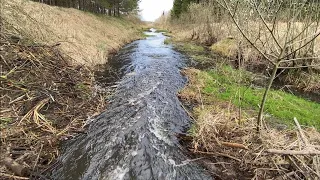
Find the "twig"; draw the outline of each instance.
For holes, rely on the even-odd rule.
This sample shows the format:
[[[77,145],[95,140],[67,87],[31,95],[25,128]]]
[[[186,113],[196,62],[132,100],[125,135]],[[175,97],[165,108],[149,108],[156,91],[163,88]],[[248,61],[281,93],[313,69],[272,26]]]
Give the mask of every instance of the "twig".
[[[29,178],[25,177],[17,176],[4,173],[0,173],[0,178],[1,176],[4,177],[16,179],[29,180]]]
[[[197,120],[191,115],[193,114],[189,112],[183,104],[181,104],[181,106],[192,120],[195,121]]]
[[[305,146],[309,146],[309,142],[308,141],[304,135],[304,134],[298,121],[296,118],[297,117],[294,117],[294,121],[298,129],[298,131],[302,140],[305,145]]]
[[[275,154],[292,155],[320,155],[320,151],[319,151],[312,149],[306,148],[308,149],[300,150],[302,151],[288,150],[284,150],[270,149],[266,150],[268,153]]]
[[[15,161],[9,157],[6,157],[3,161],[3,163],[17,175],[22,176],[28,176],[29,174],[29,169],[24,166],[19,164]]]
[[[249,148],[242,144],[237,143],[225,142],[220,142],[221,145],[229,147],[243,149],[248,150]]]
[[[203,109],[204,109],[204,105],[202,99],[201,91],[199,87],[197,87],[199,92],[199,97],[200,95],[199,99],[200,97],[201,107]]]
[[[197,161],[203,159],[204,159],[204,157],[199,157],[201,158],[192,159],[190,159],[186,160],[181,162],[183,163],[176,165],[173,166],[178,167],[179,167],[187,165],[191,162]]]
[[[43,144],[41,144],[41,147],[37,157],[35,161],[35,163],[33,167],[33,172],[37,164],[41,153],[43,148]]]

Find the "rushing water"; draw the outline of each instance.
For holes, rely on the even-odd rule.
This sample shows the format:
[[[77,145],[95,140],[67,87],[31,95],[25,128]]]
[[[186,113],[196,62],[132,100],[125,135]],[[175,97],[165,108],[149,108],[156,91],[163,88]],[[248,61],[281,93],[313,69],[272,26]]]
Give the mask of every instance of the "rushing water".
[[[118,71],[113,73],[123,75],[106,111],[90,124],[86,134],[81,136],[69,143],[59,160],[61,165],[53,171],[53,179],[123,179],[137,179],[141,180],[156,179],[188,179],[192,180],[203,179],[211,179],[207,172],[186,156],[184,150],[180,146],[174,134],[184,132],[189,126],[191,121],[181,106],[176,94],[184,85],[186,80],[180,73],[179,69],[184,66],[184,58],[169,45],[164,45],[165,36],[160,33],[150,32],[151,37],[131,43],[122,49],[116,57],[111,60],[110,65],[115,66]]]

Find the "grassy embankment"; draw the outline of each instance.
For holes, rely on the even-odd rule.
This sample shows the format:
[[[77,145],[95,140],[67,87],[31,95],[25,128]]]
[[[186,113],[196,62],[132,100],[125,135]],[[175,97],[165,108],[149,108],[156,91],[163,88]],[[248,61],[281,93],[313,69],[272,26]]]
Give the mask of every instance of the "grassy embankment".
[[[40,177],[48,171],[50,166],[54,164],[55,160],[59,155],[59,146],[63,140],[69,139],[80,133],[84,133],[87,120],[93,118],[104,110],[107,105],[104,99],[111,94],[95,82],[94,77],[95,66],[107,62],[107,57],[115,53],[122,45],[142,37],[141,28],[142,24],[135,18],[131,17],[116,18],[88,13],[73,9],[54,7],[30,1],[19,0],[1,1],[0,65],[1,69],[0,80],[0,99],[1,103],[0,112],[1,145],[0,152],[0,179],[32,179]]]
[[[211,16],[211,20],[207,18],[208,13],[214,10],[215,4],[208,3],[200,4],[190,4],[189,11],[182,13],[179,19],[171,19],[169,15],[163,16],[156,21],[155,25],[161,29],[167,29],[162,31],[175,38],[165,40],[166,44],[173,42],[179,50],[186,52],[196,63],[196,67],[202,68],[204,73],[216,80],[226,90],[219,93],[217,84],[207,82],[203,92],[214,94],[218,98],[222,100],[232,100],[234,105],[240,106],[238,102],[233,100],[237,96],[235,92],[240,92],[241,98],[241,106],[253,108],[257,110],[261,96],[271,70],[272,65],[266,60],[251,46],[246,41],[229,18],[227,14],[220,17]],[[320,130],[319,103],[309,101],[291,94],[290,89],[302,92],[320,96],[320,83],[319,62],[319,58],[314,58],[313,67],[309,69],[291,69],[283,70],[279,69],[277,80],[284,84],[282,88],[290,91],[285,92],[281,90],[271,90],[266,109],[268,114],[284,123],[291,124],[293,117],[297,117],[302,124],[308,126],[313,126]],[[257,21],[247,22],[244,30],[250,32],[253,36],[257,36],[258,41],[269,43],[267,39],[261,38],[261,36],[270,36],[263,29],[259,28],[260,18]],[[283,22],[278,22],[276,31],[280,37],[276,40],[280,43],[284,41],[282,37],[287,27]],[[313,40],[313,57],[320,57],[320,36]],[[247,81],[243,79],[239,78],[241,74],[250,77]],[[302,26],[302,22],[296,24],[296,32]],[[320,98],[313,98],[316,102]],[[258,43],[257,48],[262,48]],[[241,71],[237,70],[240,65]],[[216,21],[222,21],[220,24]]]
[[[166,43],[172,43],[176,45],[176,48],[188,54],[191,59],[196,62],[197,66],[202,69],[197,76],[199,78],[204,79],[205,86],[203,87],[202,92],[206,94],[210,94],[219,100],[230,101],[236,106],[246,108],[253,109],[257,111],[264,91],[263,85],[265,82],[266,77],[261,73],[251,72],[245,69],[236,69],[228,57],[237,49],[229,46],[234,46],[234,44],[230,44],[230,41],[226,40],[216,43],[209,48],[204,46],[199,45],[195,42],[187,41],[177,41],[173,39],[169,39]],[[301,124],[308,126],[313,126],[320,130],[320,107],[319,103],[308,100],[298,96],[291,94],[293,93],[272,89],[269,94],[266,106],[266,113],[269,114],[268,119],[276,120],[279,123],[284,123],[288,125],[293,124],[293,118],[295,117],[299,120]],[[254,83],[261,80],[263,82]],[[238,101],[240,97],[242,101]],[[229,49],[234,49],[233,51]]]
[[[59,47],[61,51],[71,57],[76,63],[91,66],[105,63],[109,54],[115,53],[121,46],[141,37],[141,33],[136,30],[142,24],[137,18],[133,17],[114,18],[112,17],[101,15],[96,15],[70,8],[55,7],[37,3],[30,1],[14,0],[12,1],[3,1],[2,15],[6,24],[10,24],[12,33],[13,32],[17,31],[22,37],[31,39],[35,43],[42,43],[51,45],[59,43]]]
[[[188,133],[192,140],[188,146],[189,149],[196,154],[200,154],[210,158],[210,161],[228,163],[214,168],[206,162],[204,165],[215,172],[214,176],[223,179],[233,179],[239,176],[251,178],[255,176],[268,178],[281,175],[283,172],[265,170],[269,168],[279,168],[283,162],[290,164],[293,163],[285,160],[285,156],[266,154],[269,149],[287,149],[286,144],[293,144],[290,148],[298,150],[294,146],[297,142],[297,137],[293,128],[295,124],[293,120],[295,116],[305,128],[305,132],[312,143],[316,144],[320,143],[317,139],[320,137],[316,129],[320,130],[320,104],[294,95],[289,92],[273,89],[269,92],[265,110],[264,129],[259,138],[255,134],[256,118],[264,91],[263,85],[266,78],[263,74],[254,73],[244,69],[236,69],[227,57],[228,53],[223,56],[205,46],[198,45],[194,42],[186,41],[177,41],[174,37],[165,43],[173,43],[177,49],[187,54],[196,63],[195,67],[199,67],[199,69],[192,68],[183,70],[183,73],[189,78],[189,84],[178,94],[184,103],[196,105],[190,112],[195,120],[191,128]],[[216,44],[213,47],[222,51],[226,49],[225,45],[220,46]],[[308,168],[315,170],[319,167],[308,164]],[[303,166],[304,160],[300,161],[300,157],[297,167]],[[240,146],[240,151],[233,147]],[[264,155],[256,156],[259,152]],[[260,81],[257,86],[255,81]],[[212,156],[217,157],[212,160]],[[285,173],[290,170],[284,170]]]
[[[165,40],[166,44],[172,43],[177,49],[187,54],[193,62],[194,68],[184,69],[183,73],[189,78],[187,86],[178,94],[184,103],[193,107],[190,114],[194,121],[185,138],[182,134],[182,140],[186,140],[187,148],[196,155],[206,159],[202,163],[207,169],[211,170],[213,176],[222,179],[255,178],[259,179],[278,178],[295,178],[299,177],[312,178],[319,176],[319,155],[284,155],[285,151],[304,152],[309,148],[319,153],[318,148],[320,144],[320,132],[320,104],[294,95],[288,91],[273,89],[269,92],[265,108],[265,115],[262,132],[256,134],[257,115],[267,81],[269,64],[241,38],[235,27],[227,21],[218,24],[213,20],[212,24],[208,25],[208,19],[203,6],[196,4],[189,14],[183,15],[177,20],[170,20],[170,17],[161,17],[156,24],[159,28],[168,29],[173,38]],[[320,76],[315,67],[315,73],[311,73],[300,70],[289,70],[277,77],[286,84],[283,88],[295,88],[305,92],[319,94],[320,82]],[[295,116],[304,129],[294,128],[298,126],[293,120]],[[256,24],[252,24],[247,31],[255,31]],[[318,37],[315,41],[315,46],[319,48],[320,40]],[[309,138],[307,144],[304,143],[303,137]],[[239,67],[239,56],[243,64]],[[277,153],[273,152],[278,149]]]

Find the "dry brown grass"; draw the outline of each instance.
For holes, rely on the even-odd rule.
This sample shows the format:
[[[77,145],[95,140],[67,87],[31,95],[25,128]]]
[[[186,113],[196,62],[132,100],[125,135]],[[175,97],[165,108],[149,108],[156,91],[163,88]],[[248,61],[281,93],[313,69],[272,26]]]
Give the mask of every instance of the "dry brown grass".
[[[179,96],[185,101],[197,102],[197,107],[193,109],[194,124],[189,133],[192,139],[190,142],[189,147],[192,152],[208,159],[203,162],[208,169],[212,170],[214,176],[220,179],[316,179],[320,179],[320,155],[294,155],[276,154],[270,153],[272,149],[284,151],[290,150],[305,152],[309,150],[320,152],[320,133],[313,128],[302,129],[304,136],[300,135],[298,129],[282,129],[278,126],[271,127],[265,123],[264,128],[260,134],[256,134],[256,118],[252,118],[250,111],[242,111],[240,118],[239,115],[239,109],[227,102],[223,102],[215,100],[201,93],[200,89],[203,87],[203,82],[199,81],[198,70],[192,69],[188,69],[183,72],[189,77],[189,83]],[[306,144],[303,136],[308,139]]]
[[[25,177],[12,177],[13,175],[29,177],[30,173],[24,173],[14,168],[10,167],[12,159],[21,167],[31,172],[31,178],[41,177],[41,175],[55,160],[59,154],[59,145],[62,140],[69,139],[79,133],[83,133],[86,120],[95,116],[104,110],[106,106],[105,99],[108,94],[108,92],[96,88],[94,81],[92,70],[82,65],[74,65],[70,63],[71,59],[62,55],[57,47],[44,45],[26,44],[22,42],[13,42],[11,33],[1,32],[0,43],[0,65],[1,69],[0,80],[0,99],[1,103],[0,112],[0,127],[1,131],[0,146],[0,179],[22,179]]]
[[[238,60],[239,56],[241,58],[241,62],[245,68],[251,71],[267,75],[271,68],[271,64],[266,61],[258,51],[254,49],[240,33],[236,27],[227,15],[218,20],[214,15],[208,16],[211,7],[210,6],[205,7],[199,4],[191,4],[189,12],[182,14],[180,18],[175,20],[169,18],[167,21],[159,19],[158,26],[167,27],[172,33],[175,41],[194,41],[199,44],[210,47],[213,52],[229,58],[231,61]],[[310,91],[315,92],[319,91],[320,83],[320,78],[318,77],[320,70],[320,37],[315,39],[313,48],[314,52],[313,57],[319,57],[313,59],[312,64],[313,67],[308,69],[314,69],[313,73],[300,72],[303,74],[295,73],[283,73],[283,77],[282,79],[286,85],[291,85],[296,88],[306,91]],[[244,30],[244,31],[259,48],[266,54],[273,54],[275,50],[275,45],[269,32],[264,28],[262,22],[249,20],[240,22]],[[275,30],[275,35],[280,44],[284,44],[287,28],[287,24],[283,22],[277,22]],[[300,22],[292,23],[293,29],[290,36],[293,37],[299,33],[299,30],[303,29],[304,24]],[[311,24],[306,34],[312,35],[317,29],[316,24]],[[302,42],[306,40],[304,35],[298,38],[292,47],[300,45],[300,41]],[[307,61],[296,61],[296,65],[304,66]],[[302,56],[309,49],[307,48],[300,52]],[[243,14],[239,19],[245,19],[246,14]],[[259,35],[260,39],[258,41],[257,39]],[[290,65],[288,63],[282,66]],[[225,41],[229,39],[233,41]],[[286,75],[291,75],[287,77]]]
[[[138,21],[132,22],[128,20],[109,17],[107,16],[98,16],[71,8],[65,8],[55,7],[30,1],[20,0],[7,0],[2,2],[1,15],[7,27],[18,32],[23,37],[27,37],[38,43],[52,44],[61,43],[60,48],[63,52],[75,60],[76,63],[92,66],[105,63],[107,59],[108,54],[118,50],[121,46],[133,40],[138,39],[140,35],[137,30]]]

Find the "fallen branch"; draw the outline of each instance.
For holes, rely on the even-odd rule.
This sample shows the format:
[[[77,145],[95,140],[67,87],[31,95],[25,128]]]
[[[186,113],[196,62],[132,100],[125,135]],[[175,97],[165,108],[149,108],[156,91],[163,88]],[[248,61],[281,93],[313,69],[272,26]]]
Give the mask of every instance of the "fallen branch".
[[[236,143],[224,142],[220,142],[221,145],[233,148],[236,148],[248,150],[249,148],[242,144]]]
[[[268,149],[267,152],[269,153],[276,154],[291,155],[320,155],[320,151],[319,151],[312,149],[305,149],[300,151],[290,150],[282,150],[272,149]]]
[[[302,141],[305,145],[305,148],[302,150],[297,151],[295,150],[284,150],[270,149],[266,150],[266,152],[274,154],[292,155],[320,155],[320,151],[315,149],[315,147],[309,143],[308,139],[306,138],[298,121],[296,118],[297,117],[294,117],[294,121],[296,125],[300,136]]]
[[[25,177],[16,176],[4,173],[0,173],[0,177],[3,177],[16,179],[29,180],[29,178]]]
[[[297,119],[295,118],[297,117],[294,117],[294,121],[298,129],[298,131],[302,140],[305,145],[305,146],[309,146],[309,142],[306,137],[305,137],[300,125]]]
[[[11,158],[10,157],[6,157],[3,161],[3,162],[6,166],[8,168],[17,175],[20,176],[25,176],[25,177],[29,175],[30,174],[29,169],[24,166],[19,164]]]

